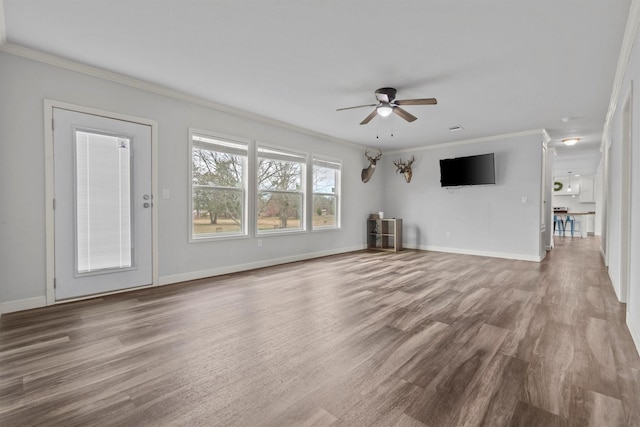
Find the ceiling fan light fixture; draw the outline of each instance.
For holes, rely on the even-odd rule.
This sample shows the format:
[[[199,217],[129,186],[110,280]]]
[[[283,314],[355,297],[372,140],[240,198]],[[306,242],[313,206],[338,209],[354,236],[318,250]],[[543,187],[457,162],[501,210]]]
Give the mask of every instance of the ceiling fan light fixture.
[[[580,139],[581,138],[567,138],[562,140],[563,143],[568,146],[572,146],[576,144]]]
[[[383,103],[383,104],[377,107],[376,109],[378,114],[382,117],[387,117],[392,114],[393,110],[393,106],[392,108],[388,103]]]
[[[437,98],[406,99],[402,100],[395,100],[396,89],[386,87],[375,90],[375,96],[377,101],[375,104],[361,105],[343,108],[338,108],[336,111],[348,110],[357,108],[372,107],[376,107],[360,123],[360,125],[366,125],[377,116],[384,117],[388,117],[394,113],[407,122],[413,122],[418,118],[402,108],[402,106],[409,105],[413,106],[418,105],[437,105]]]

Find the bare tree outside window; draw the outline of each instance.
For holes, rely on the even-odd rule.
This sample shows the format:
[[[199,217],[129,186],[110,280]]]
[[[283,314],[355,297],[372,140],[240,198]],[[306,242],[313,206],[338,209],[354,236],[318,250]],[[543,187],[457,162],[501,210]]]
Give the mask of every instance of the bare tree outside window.
[[[304,230],[304,188],[303,183],[304,157],[299,155],[265,148],[259,148],[258,153],[257,184],[258,189],[257,200],[257,224],[258,232],[264,232],[276,230]]]
[[[333,228],[339,227],[339,215],[338,202],[340,182],[340,174],[341,166],[339,162],[313,158],[313,190],[312,213],[312,223],[314,229]]]
[[[238,143],[214,140],[205,136],[193,135],[192,140],[192,238],[212,237],[212,235],[245,234],[244,219],[244,212],[246,179],[247,145]]]

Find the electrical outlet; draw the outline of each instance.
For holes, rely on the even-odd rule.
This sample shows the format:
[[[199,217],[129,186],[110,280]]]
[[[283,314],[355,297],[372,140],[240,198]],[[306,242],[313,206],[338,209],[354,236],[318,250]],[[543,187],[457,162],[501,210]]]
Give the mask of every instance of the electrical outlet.
[[[262,239],[258,239],[257,241],[257,245],[259,248],[262,247]]]
[[[521,198],[521,202],[522,204],[526,204],[528,200],[527,196],[522,196]]]
[[[162,198],[165,199],[169,199],[170,197],[170,190],[168,189],[162,189]]]
[[[446,232],[446,237],[449,238],[451,237],[451,232],[449,231]]]

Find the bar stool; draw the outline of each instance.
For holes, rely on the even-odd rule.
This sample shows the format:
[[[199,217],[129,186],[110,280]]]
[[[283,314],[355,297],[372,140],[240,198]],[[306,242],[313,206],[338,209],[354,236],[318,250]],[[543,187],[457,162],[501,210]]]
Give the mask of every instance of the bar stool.
[[[565,227],[568,222],[570,224],[571,236],[572,237],[574,237],[574,231],[578,231],[581,235],[581,221],[576,219],[575,220],[575,216],[569,215],[567,215],[565,223]]]
[[[555,214],[553,218],[554,220],[554,235],[556,231],[556,228],[558,232],[558,236],[564,236],[565,234],[565,225],[563,221],[560,216],[556,215]]]

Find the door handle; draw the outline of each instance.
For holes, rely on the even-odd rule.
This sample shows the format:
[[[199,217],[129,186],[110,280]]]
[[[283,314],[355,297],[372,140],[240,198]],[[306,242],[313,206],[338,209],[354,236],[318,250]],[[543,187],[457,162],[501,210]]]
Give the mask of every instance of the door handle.
[[[149,208],[151,205],[152,204],[148,202],[144,202],[146,203],[143,203],[143,207],[145,208]]]

